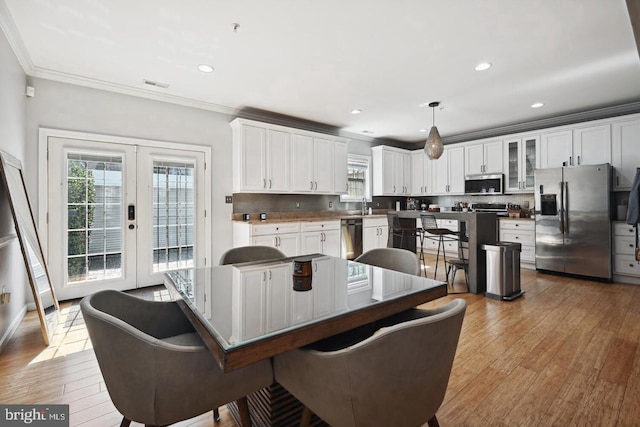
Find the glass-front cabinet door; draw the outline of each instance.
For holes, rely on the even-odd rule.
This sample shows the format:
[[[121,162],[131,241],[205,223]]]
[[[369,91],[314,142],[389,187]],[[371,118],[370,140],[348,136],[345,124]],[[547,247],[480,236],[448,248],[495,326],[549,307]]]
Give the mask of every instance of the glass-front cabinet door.
[[[539,137],[536,135],[505,140],[505,170],[506,174],[505,181],[505,192],[509,193],[522,192],[532,192],[534,189],[534,171],[538,164],[538,160],[537,152],[539,145]]]

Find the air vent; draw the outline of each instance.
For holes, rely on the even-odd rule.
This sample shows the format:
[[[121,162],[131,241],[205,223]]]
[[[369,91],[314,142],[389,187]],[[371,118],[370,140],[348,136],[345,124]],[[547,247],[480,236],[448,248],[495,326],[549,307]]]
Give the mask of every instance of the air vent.
[[[169,84],[154,81],[145,79],[144,78],[143,83],[147,85],[154,86],[166,89],[167,88],[169,87]]]

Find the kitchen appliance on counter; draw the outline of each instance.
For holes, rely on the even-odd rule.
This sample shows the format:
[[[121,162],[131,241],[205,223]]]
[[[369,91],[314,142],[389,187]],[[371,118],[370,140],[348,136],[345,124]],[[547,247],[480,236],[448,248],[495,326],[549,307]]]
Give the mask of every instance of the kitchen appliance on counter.
[[[611,253],[611,169],[609,164],[594,165],[534,170],[535,196],[536,269],[552,271],[610,280],[612,276]]]
[[[492,174],[488,175],[465,175],[465,195],[478,195],[499,194],[503,194],[504,190],[504,174]]]
[[[496,213],[497,216],[502,217],[507,217],[509,216],[507,204],[501,203],[476,203],[471,205],[472,211],[477,212],[491,212]]]

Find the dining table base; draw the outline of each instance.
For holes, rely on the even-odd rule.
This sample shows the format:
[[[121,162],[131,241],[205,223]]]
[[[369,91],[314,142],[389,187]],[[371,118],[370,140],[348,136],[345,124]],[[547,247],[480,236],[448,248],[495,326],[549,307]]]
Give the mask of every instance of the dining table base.
[[[278,383],[274,382],[271,386],[258,391],[251,394],[247,397],[252,426],[263,427],[299,427],[304,405]],[[236,402],[232,402],[226,405],[237,424],[241,425],[238,409]],[[323,421],[314,414],[311,420],[311,426],[329,426]]]

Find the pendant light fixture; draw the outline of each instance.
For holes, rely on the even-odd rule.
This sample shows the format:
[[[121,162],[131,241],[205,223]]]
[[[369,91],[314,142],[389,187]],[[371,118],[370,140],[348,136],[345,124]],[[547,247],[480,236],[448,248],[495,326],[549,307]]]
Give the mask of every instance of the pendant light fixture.
[[[439,102],[432,102],[427,105],[432,108],[433,114],[433,125],[430,130],[426,143],[424,147],[425,154],[432,160],[438,159],[442,155],[444,148],[439,132],[435,124],[435,108],[439,106]]]

